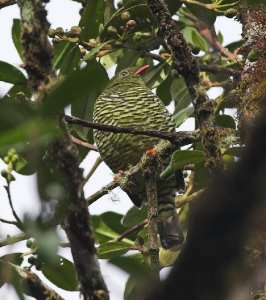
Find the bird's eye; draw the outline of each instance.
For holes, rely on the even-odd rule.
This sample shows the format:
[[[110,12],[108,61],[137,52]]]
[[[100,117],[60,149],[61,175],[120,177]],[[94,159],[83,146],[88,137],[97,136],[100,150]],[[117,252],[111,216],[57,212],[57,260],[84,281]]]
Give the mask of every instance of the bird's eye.
[[[129,71],[125,70],[120,73],[120,77],[125,77],[129,75]]]

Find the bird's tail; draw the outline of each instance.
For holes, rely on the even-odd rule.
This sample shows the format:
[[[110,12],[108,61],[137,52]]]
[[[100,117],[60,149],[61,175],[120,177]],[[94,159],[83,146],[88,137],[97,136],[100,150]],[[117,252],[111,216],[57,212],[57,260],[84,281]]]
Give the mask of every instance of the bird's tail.
[[[165,249],[169,249],[175,246],[182,244],[184,237],[182,231],[180,227],[177,213],[173,203],[159,203],[158,212],[159,217],[158,218],[158,230],[162,247]]]

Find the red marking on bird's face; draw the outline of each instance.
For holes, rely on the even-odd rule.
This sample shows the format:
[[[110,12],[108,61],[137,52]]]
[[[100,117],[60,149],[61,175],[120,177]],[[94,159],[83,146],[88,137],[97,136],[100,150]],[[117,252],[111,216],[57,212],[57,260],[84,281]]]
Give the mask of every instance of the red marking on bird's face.
[[[135,70],[135,75],[141,74],[147,71],[149,67],[149,65],[144,65],[146,66],[143,66],[136,71]]]
[[[151,150],[147,150],[146,153],[148,155],[156,155],[157,153],[158,152],[154,149],[149,149]]]

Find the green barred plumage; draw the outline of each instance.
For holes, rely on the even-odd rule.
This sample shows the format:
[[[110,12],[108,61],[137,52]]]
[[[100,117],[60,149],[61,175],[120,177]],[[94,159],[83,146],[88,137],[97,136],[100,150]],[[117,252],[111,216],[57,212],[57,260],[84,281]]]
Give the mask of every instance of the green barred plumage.
[[[175,131],[175,124],[173,118],[167,111],[161,100],[147,88],[140,75],[135,74],[137,68],[129,68],[122,71],[112,79],[107,87],[104,91],[98,98],[95,105],[93,119],[94,122],[101,123],[123,127],[132,127],[144,129],[167,131]],[[131,165],[135,165],[146,151],[153,148],[161,139],[141,135],[121,134],[94,130],[94,137],[101,156],[106,164],[116,173],[120,170],[127,170]],[[164,181],[158,179],[157,183],[158,191],[159,217],[159,231],[161,239],[161,243],[164,248],[169,248],[182,242],[183,238],[178,226],[178,220],[174,205],[174,201],[177,189],[177,184],[176,177],[173,176]],[[140,206],[146,199],[146,193],[145,182],[141,174],[139,173],[134,175],[132,182],[129,183],[126,191],[134,204]],[[169,158],[160,165],[161,169],[169,163]]]

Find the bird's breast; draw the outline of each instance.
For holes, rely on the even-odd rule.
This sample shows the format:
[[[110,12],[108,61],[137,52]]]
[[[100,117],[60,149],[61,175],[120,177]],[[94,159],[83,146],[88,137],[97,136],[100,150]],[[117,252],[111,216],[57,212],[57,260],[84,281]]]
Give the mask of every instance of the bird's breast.
[[[122,127],[131,127],[152,130],[174,131],[174,124],[171,117],[158,97],[152,93],[148,89],[142,88],[135,88],[120,92],[111,91],[103,94],[97,99],[94,110],[93,122],[102,123]],[[137,163],[146,150],[153,148],[159,141],[160,139],[141,135],[137,135],[107,132],[94,130],[94,135],[97,146],[103,159],[113,172],[126,169],[129,165],[133,165]]]

